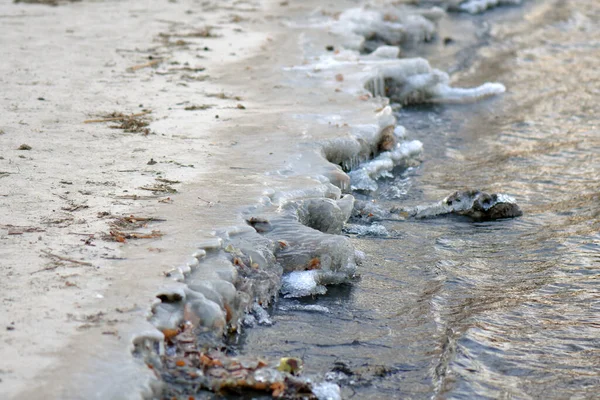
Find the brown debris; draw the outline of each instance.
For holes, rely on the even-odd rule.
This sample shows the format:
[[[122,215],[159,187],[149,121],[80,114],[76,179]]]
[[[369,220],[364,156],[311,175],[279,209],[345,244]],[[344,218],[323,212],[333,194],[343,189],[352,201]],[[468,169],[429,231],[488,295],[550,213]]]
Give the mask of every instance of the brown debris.
[[[204,345],[200,343],[197,330],[189,323],[185,323],[175,330],[163,330],[165,337],[165,345],[168,350],[162,357],[161,363],[148,363],[149,368],[154,369],[164,380],[177,383],[167,386],[162,394],[163,398],[191,398],[199,395],[204,391],[210,391],[222,395],[235,395],[242,396],[246,393],[251,394],[256,391],[265,393],[277,398],[314,400],[316,397],[312,394],[311,385],[307,380],[295,376],[294,372],[300,374],[301,368],[296,365],[293,373],[278,368],[282,362],[287,366],[289,360],[295,361],[300,359],[292,358],[285,358],[276,363],[270,363],[260,358],[247,356],[233,357],[225,353],[222,349]]]
[[[397,142],[394,133],[395,126],[391,125],[382,130],[378,144],[378,152],[390,151],[395,147]]]
[[[130,67],[127,70],[131,72],[134,72],[140,69],[141,69],[154,66],[157,65],[163,61],[163,59],[153,59],[148,62]]]
[[[156,184],[152,186],[144,186],[139,188],[139,189],[144,190],[155,192],[170,193],[175,193],[178,191],[177,190],[167,184],[161,183],[163,184]]]
[[[156,181],[161,182],[168,184],[176,184],[181,183],[180,181],[176,180],[171,180],[164,178],[156,178]]]
[[[84,262],[80,261],[54,254],[44,250],[41,250],[41,252],[49,256],[50,257],[57,259],[61,261],[64,261],[80,265],[87,266],[92,266],[92,264],[88,262]]]
[[[137,217],[133,215],[127,216],[116,216],[106,212],[98,213],[98,218],[111,218],[114,220],[109,223],[110,229],[109,233],[103,235],[102,239],[109,241],[114,241],[124,243],[128,239],[150,239],[162,237],[164,234],[158,230],[153,230],[149,233],[133,232],[131,230],[143,228],[147,227],[148,223],[153,222],[163,222],[166,220],[152,217]]]
[[[86,266],[92,266],[92,264],[88,262],[85,262],[66,257],[54,254],[44,250],[41,250],[42,253],[53,259],[52,263],[44,268],[32,272],[31,275],[35,274],[39,272],[48,271],[53,270],[61,266],[64,266],[65,261],[66,262],[77,265]]]
[[[146,118],[142,118],[150,113],[150,111],[143,111],[145,112],[127,115],[117,112],[110,113],[98,119],[85,120],[84,123],[118,122],[121,124],[119,125],[111,125],[110,128],[117,129],[121,129],[129,133],[143,133],[145,136],[151,133],[150,129],[148,128],[149,122]]]
[[[205,110],[212,108],[215,105],[207,104],[203,104],[201,105],[193,105],[185,107],[184,110],[188,111]]]
[[[110,231],[108,235],[104,235],[104,240],[110,241],[114,241],[122,243],[126,242],[127,239],[146,239],[161,238],[164,234],[158,230],[154,230],[150,233],[126,232],[114,229]]]
[[[137,229],[147,227],[147,224],[151,222],[163,222],[167,220],[159,218],[151,217],[141,217],[132,215],[126,216],[122,216],[114,215],[106,212],[102,212],[97,214],[98,218],[111,218],[115,220],[109,224],[113,227],[121,229],[121,228],[128,229]]]
[[[41,228],[38,227],[20,226],[9,225],[11,224],[7,225],[0,225],[1,230],[2,229],[7,229],[8,231],[8,235],[20,235],[24,233],[43,232],[45,232],[45,230]]]
[[[316,258],[311,259],[307,265],[306,264],[305,270],[314,270],[321,269],[321,265],[320,260],[318,257],[314,257]]]
[[[152,200],[156,199],[160,197],[159,195],[152,196],[134,195],[122,195],[120,196],[115,196],[115,198],[123,199],[138,200]]]
[[[204,95],[207,97],[211,97],[221,99],[228,99],[240,101],[242,100],[242,97],[233,95],[226,94],[222,92],[220,93],[208,93]]]

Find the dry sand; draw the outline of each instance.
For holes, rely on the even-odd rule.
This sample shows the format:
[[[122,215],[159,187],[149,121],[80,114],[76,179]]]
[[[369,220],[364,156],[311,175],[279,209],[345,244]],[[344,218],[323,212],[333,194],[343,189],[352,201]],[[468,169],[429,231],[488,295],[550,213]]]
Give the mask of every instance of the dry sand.
[[[153,373],[131,355],[133,337],[143,331],[156,334],[146,320],[156,293],[165,282],[164,272],[184,261],[214,228],[243,223],[238,211],[256,202],[266,188],[285,189],[314,186],[313,178],[272,173],[286,168],[301,142],[348,134],[343,128],[290,119],[291,113],[357,104],[356,109],[373,116],[374,105],[333,92],[296,91],[281,67],[301,62],[301,32],[286,27],[284,14],[311,8],[317,1],[294,6],[278,1],[102,1],[62,2],[57,6],[4,2],[0,7],[0,80],[2,88],[0,130],[0,390],[3,398],[138,398],[148,392]],[[131,133],[115,127],[119,121],[85,123],[113,113],[139,114],[151,124]],[[161,219],[134,231],[150,238],[123,238],[129,227],[114,228],[116,217],[131,216]]]

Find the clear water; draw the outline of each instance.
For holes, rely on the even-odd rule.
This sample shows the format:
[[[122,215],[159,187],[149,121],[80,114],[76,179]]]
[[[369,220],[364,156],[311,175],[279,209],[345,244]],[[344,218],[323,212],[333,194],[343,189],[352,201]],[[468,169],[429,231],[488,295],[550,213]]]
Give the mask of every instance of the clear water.
[[[509,89],[505,96],[470,106],[434,106],[400,110],[398,120],[425,147],[424,164],[385,182],[373,197],[386,206],[401,204],[409,206],[438,200],[458,189],[473,188],[507,193],[515,197],[525,213],[520,219],[478,223],[456,218],[383,223],[389,231],[397,232],[388,238],[353,237],[354,246],[368,255],[360,280],[351,285],[330,289],[327,295],[305,300],[280,300],[273,311],[274,326],[249,329],[241,344],[241,352],[277,357],[294,355],[304,358],[306,372],[323,375],[337,368],[354,371],[354,375],[340,381],[344,398],[542,398],[546,399],[595,398],[600,391],[600,134],[598,118],[600,114],[600,2],[593,0],[563,1],[532,1],[521,7],[500,9],[479,17],[454,16],[442,26],[441,38],[448,34],[458,39],[446,50],[440,42],[424,50],[434,65],[457,71],[453,75],[462,86],[497,80]],[[301,305],[319,305],[302,312]]]

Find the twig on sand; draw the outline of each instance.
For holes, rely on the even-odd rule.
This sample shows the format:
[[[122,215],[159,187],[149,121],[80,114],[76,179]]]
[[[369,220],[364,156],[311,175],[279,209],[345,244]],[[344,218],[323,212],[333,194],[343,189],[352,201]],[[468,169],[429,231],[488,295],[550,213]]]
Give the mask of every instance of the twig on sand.
[[[139,187],[139,189],[148,191],[157,192],[171,193],[175,193],[178,191],[167,184],[156,184],[153,186],[149,186]]]
[[[80,265],[88,266],[92,266],[94,264],[87,262],[80,261],[70,258],[69,258],[54,254],[44,250],[41,250],[41,252],[49,256],[57,259],[61,261],[71,262],[72,263]]]
[[[211,207],[214,205],[214,202],[209,201],[201,198],[200,197],[196,197],[200,200],[206,203],[207,203],[208,206]]]
[[[0,229],[7,229],[8,231],[8,235],[20,235],[24,233],[39,232],[45,232],[45,230],[41,228],[36,227],[20,226],[9,225],[11,224],[7,225],[0,225]]]
[[[152,112],[148,111],[144,111],[144,112],[133,114],[126,116],[109,117],[107,118],[93,119],[82,121],[85,123],[98,123],[102,122],[119,121],[129,118],[134,118],[146,115]]]
[[[155,59],[143,64],[136,65],[128,68],[128,70],[133,72],[138,70],[156,65],[162,62],[164,60],[162,59]]]
[[[31,272],[30,276],[39,272],[48,271],[54,270],[60,266],[61,266],[60,261],[69,262],[77,265],[88,266],[92,266],[92,264],[88,262],[84,262],[69,258],[54,254],[44,250],[41,250],[41,252],[52,258],[57,259],[54,261],[54,265],[50,266]]]
[[[156,199],[161,197],[161,195],[156,195],[150,196],[152,195],[147,196],[139,195],[122,195],[118,196],[115,196],[115,198],[121,199],[140,200],[151,200]]]

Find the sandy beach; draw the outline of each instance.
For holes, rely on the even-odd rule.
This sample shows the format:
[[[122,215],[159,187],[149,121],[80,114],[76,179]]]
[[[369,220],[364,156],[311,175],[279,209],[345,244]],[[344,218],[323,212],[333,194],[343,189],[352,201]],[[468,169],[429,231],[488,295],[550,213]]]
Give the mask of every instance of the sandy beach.
[[[304,90],[290,92],[292,84],[282,77],[284,66],[302,63],[297,46],[300,33],[285,27],[285,16],[310,5],[292,7],[285,2],[233,1],[229,2],[59,1],[57,6],[6,2],[0,6],[2,60],[0,66],[2,88],[0,132],[0,262],[2,281],[0,388],[4,398],[140,398],[149,393],[154,374],[131,355],[133,338],[145,332],[154,337],[159,333],[146,321],[157,292],[166,282],[165,273],[188,259],[198,244],[216,228],[244,224],[238,211],[256,202],[266,188],[284,190],[314,187],[317,183],[311,176],[277,174],[294,160],[298,144],[349,134],[345,127],[289,119],[298,110],[314,110],[314,105],[355,104],[354,113],[373,117],[377,106],[329,89],[301,99]]]

